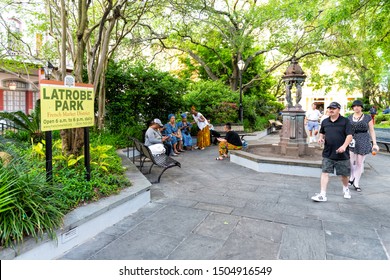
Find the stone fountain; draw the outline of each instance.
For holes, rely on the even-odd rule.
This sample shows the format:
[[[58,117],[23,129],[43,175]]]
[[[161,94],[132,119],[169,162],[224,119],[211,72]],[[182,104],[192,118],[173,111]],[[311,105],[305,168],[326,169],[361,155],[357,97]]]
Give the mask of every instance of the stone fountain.
[[[283,122],[283,126],[278,137],[272,137],[273,143],[262,143],[261,139],[259,143],[250,143],[248,151],[231,151],[231,162],[250,168],[259,172],[266,172],[291,175],[319,177],[321,172],[321,149],[313,145],[307,145],[307,136],[304,121],[306,112],[304,111],[299,103],[302,96],[302,89],[306,76],[296,60],[292,59],[291,63],[288,67],[282,78],[286,86],[286,98],[287,104],[282,112]],[[295,90],[295,105],[293,105],[293,94]]]
[[[280,140],[278,144],[273,146],[273,151],[278,154],[296,157],[313,156],[314,154],[315,147],[310,147],[307,143],[307,136],[304,123],[305,117],[305,112],[299,103],[302,96],[302,87],[306,78],[306,76],[296,60],[293,59],[287,69],[282,78],[286,85],[286,99],[288,104],[282,112],[283,122],[283,126],[280,135]],[[295,105],[293,105],[292,91],[294,90],[294,85],[296,89],[296,94]]]

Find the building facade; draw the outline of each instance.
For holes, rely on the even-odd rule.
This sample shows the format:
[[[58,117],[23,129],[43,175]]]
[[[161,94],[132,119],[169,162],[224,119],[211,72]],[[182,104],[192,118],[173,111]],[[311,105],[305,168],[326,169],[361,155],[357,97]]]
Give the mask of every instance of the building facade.
[[[39,97],[39,92],[38,87],[39,81],[39,70],[41,66],[41,62],[30,59],[33,57],[39,57],[42,46],[42,34],[29,32],[25,22],[28,18],[28,14],[24,17],[17,13],[17,9],[15,9],[15,5],[27,5],[28,3],[22,2],[2,7],[2,16],[3,24],[0,24],[0,38],[3,43],[0,46],[0,57],[1,61],[0,68],[0,111],[11,112],[21,111],[28,114],[34,109],[36,101]],[[27,7],[31,8],[31,4]],[[12,63],[14,61],[17,63]]]
[[[302,109],[306,111],[311,110],[311,105],[316,102],[317,108],[323,113],[326,108],[331,102],[335,101],[341,104],[341,108],[340,112],[343,116],[347,112],[351,110],[348,106],[348,103],[358,98],[362,98],[362,94],[356,93],[348,94],[346,90],[340,89],[332,89],[330,92],[326,93],[317,90],[313,90],[309,87],[304,86],[303,89],[302,97],[301,101]]]
[[[38,82],[38,69],[35,75],[30,75],[29,77],[30,83],[24,80],[9,74],[0,71],[0,111],[11,112],[21,111],[27,114],[31,113],[35,106],[36,100],[39,99]]]

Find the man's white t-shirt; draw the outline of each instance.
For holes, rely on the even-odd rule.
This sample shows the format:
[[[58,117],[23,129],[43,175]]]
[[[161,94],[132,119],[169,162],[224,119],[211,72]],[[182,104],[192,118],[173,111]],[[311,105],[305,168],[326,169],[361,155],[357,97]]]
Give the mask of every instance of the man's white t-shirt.
[[[316,110],[311,110],[306,112],[306,114],[307,120],[312,121],[318,121],[318,120],[322,115],[318,109],[314,109]]]

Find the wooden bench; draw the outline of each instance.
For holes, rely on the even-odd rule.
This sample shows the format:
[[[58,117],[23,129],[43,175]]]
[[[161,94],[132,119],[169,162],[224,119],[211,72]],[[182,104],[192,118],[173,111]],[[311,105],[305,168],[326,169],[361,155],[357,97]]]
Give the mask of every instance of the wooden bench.
[[[390,129],[386,128],[375,128],[375,131],[377,143],[379,146],[383,146],[386,147],[387,152],[390,153]]]
[[[172,167],[176,166],[181,168],[181,164],[177,161],[168,156],[164,153],[163,154],[153,155],[149,148],[138,140],[138,139],[131,137],[130,136],[130,141],[134,142],[133,143],[133,164],[135,161],[135,149],[139,152],[140,156],[139,157],[140,164],[139,167],[141,172],[146,160],[149,159],[152,163],[149,169],[148,174],[150,174],[153,166],[156,165],[162,168],[164,168],[163,169],[159,176],[157,181],[151,183],[159,183],[162,175],[166,170]]]
[[[240,124],[233,124],[235,123],[231,124],[231,130],[237,132],[241,139],[242,141],[245,136],[256,136],[256,134],[252,133],[246,133],[244,130],[244,126]],[[214,130],[220,134],[221,136],[219,137],[225,137],[226,135],[226,133],[224,129],[225,124],[216,124],[218,125],[214,125]]]
[[[378,145],[382,145],[386,147],[387,152],[390,153],[390,139],[382,138],[378,138],[377,136],[377,143]]]
[[[269,126],[267,130],[268,134],[270,134],[276,132],[276,131],[281,129],[283,125],[284,124],[277,120],[269,120]]]

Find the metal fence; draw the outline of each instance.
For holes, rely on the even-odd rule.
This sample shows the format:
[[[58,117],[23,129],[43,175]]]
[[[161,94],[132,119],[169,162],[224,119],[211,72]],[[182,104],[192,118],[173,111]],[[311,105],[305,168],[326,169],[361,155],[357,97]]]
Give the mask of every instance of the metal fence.
[[[3,135],[6,131],[10,131],[17,132],[18,130],[17,128],[12,122],[8,121],[2,119],[1,121],[0,119],[0,135]]]

